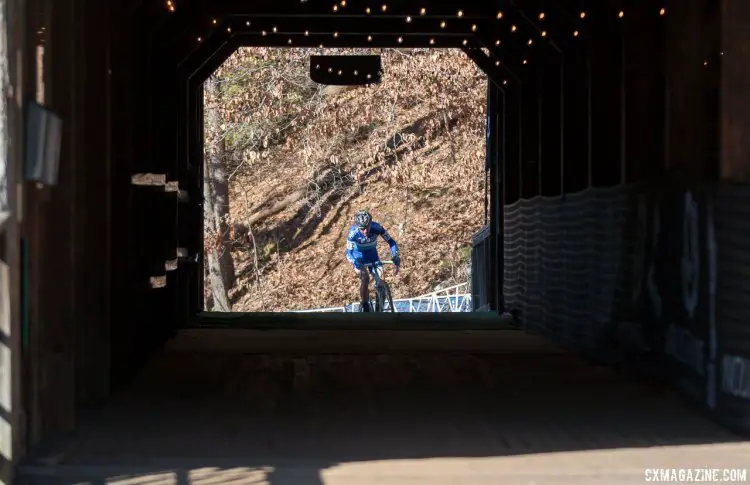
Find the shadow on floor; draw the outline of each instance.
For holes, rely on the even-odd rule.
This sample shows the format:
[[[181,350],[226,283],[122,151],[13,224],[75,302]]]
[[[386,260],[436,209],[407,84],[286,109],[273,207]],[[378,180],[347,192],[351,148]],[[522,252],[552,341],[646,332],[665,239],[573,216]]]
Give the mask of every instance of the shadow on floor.
[[[750,448],[741,439],[697,414],[666,389],[627,379],[606,368],[592,366],[564,352],[492,355],[473,355],[462,353],[342,355],[247,355],[239,353],[166,352],[157,358],[137,383],[113,399],[108,407],[81,424],[75,436],[58,445],[54,452],[30,461],[23,467],[21,484],[39,485],[88,483],[225,485],[229,484],[316,485],[486,483],[603,483],[601,473],[622,478],[606,483],[642,483],[644,467],[730,467],[750,463]]]

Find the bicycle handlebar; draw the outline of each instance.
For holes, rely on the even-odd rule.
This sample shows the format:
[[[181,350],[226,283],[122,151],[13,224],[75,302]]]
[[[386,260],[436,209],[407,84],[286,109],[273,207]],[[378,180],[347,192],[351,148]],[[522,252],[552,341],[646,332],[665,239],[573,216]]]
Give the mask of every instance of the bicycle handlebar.
[[[394,265],[396,264],[392,261],[380,261],[380,263],[384,265],[389,264]],[[374,263],[363,263],[362,266],[365,267],[372,267],[376,264]]]

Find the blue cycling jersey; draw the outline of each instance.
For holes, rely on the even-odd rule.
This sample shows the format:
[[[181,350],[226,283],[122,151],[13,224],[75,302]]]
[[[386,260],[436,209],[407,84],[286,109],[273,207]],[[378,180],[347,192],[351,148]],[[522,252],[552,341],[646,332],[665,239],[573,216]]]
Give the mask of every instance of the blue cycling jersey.
[[[372,222],[368,236],[365,236],[355,224],[350,228],[347,239],[346,252],[346,257],[349,262],[353,264],[358,263],[374,263],[380,260],[377,251],[377,238],[382,237],[388,244],[394,259],[398,254],[398,247],[396,242],[384,228],[378,223]]]

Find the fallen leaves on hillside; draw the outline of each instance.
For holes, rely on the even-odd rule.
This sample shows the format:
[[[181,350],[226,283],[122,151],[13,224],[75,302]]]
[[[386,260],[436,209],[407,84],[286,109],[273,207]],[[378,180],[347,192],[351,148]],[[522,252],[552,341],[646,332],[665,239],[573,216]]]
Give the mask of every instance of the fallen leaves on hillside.
[[[220,103],[223,121],[220,131],[208,134],[207,145],[223,140],[228,154],[224,162],[230,177],[230,222],[244,225],[273,205],[302,189],[306,195],[300,200],[250,226],[254,241],[236,245],[233,253],[238,273],[238,286],[232,291],[233,311],[278,311],[343,305],[358,300],[358,284],[352,268],[345,259],[345,238],[355,211],[367,207],[398,241],[404,262],[403,270],[396,278],[389,273],[395,298],[416,296],[431,291],[439,284],[466,282],[470,239],[484,222],[484,182],[486,78],[462,52],[455,50],[382,51],[384,76],[379,86],[332,90],[313,84],[308,78],[308,50],[252,48],[239,50],[215,75],[223,87]],[[388,259],[388,245],[381,243],[381,254]],[[259,258],[258,269],[253,263],[256,250]]]

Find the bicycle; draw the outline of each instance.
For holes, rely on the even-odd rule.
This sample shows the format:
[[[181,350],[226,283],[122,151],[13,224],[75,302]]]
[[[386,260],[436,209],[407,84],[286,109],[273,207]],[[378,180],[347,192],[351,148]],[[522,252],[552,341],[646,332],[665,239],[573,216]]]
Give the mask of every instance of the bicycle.
[[[395,312],[395,308],[392,297],[390,288],[386,281],[381,278],[378,271],[375,270],[375,263],[367,263],[362,266],[368,269],[370,273],[374,276],[375,284],[375,292],[376,296],[375,301],[375,305],[373,306],[370,300],[371,306],[374,312]],[[380,264],[384,265],[389,264],[393,265],[394,261],[381,261]],[[363,311],[361,307],[359,311]]]

